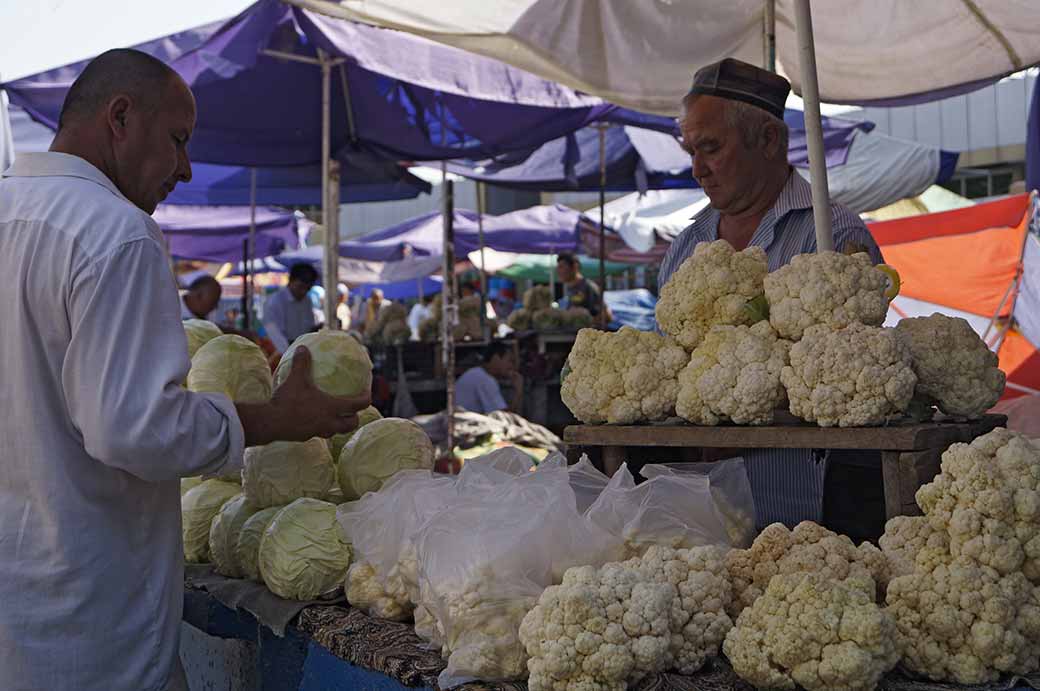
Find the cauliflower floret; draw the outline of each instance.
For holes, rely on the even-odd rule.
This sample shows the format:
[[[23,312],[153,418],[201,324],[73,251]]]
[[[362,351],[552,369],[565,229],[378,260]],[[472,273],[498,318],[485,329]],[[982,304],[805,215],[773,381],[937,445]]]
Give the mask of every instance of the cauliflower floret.
[[[780,373],[789,360],[790,342],[778,338],[768,322],[761,321],[751,326],[714,326],[693,352],[689,363],[679,375],[679,392],[676,404],[676,414],[691,422],[704,425],[714,425],[725,419],[740,424],[768,424],[772,422],[774,411],[783,401],[784,391],[780,382]]]
[[[803,419],[824,426],[865,426],[882,424],[891,415],[903,412],[909,405],[917,379],[912,370],[910,351],[904,342],[896,336],[894,329],[872,327],[853,323],[839,331],[832,331],[826,326],[812,326],[807,329],[799,342],[790,348],[790,364],[782,369],[781,380],[789,397],[791,413]]]
[[[732,618],[736,617],[762,595],[772,578],[778,574],[817,573],[834,580],[844,580],[852,577],[869,579],[878,586],[887,582],[888,568],[883,555],[875,546],[865,542],[858,547],[846,536],[835,533],[811,521],[802,521],[791,532],[782,523],[774,523],[764,529],[748,550],[732,550],[725,556],[733,591],[732,603],[728,610]]]
[[[403,621],[409,618],[414,606],[400,588],[394,588],[391,584],[380,579],[373,566],[367,562],[356,562],[349,569],[344,587],[348,602],[355,607],[363,610],[375,617],[395,621]]]
[[[1006,381],[1005,374],[998,367],[998,358],[965,320],[936,313],[928,317],[902,319],[895,327],[897,333],[908,345],[912,354],[914,371],[918,378],[917,392],[935,401],[940,410],[949,415],[970,418],[978,417],[995,404],[1003,393]]]
[[[753,245],[738,253],[726,240],[698,243],[691,257],[684,261],[661,290],[656,309],[656,319],[662,330],[674,338],[689,351],[696,348],[712,326],[749,324],[755,321],[752,310],[746,308],[748,303],[763,295],[763,280],[768,271],[768,262],[764,249]]]
[[[869,578],[835,581],[820,573],[795,573],[775,576],[770,580],[765,593],[740,615],[735,626],[726,637],[723,649],[738,675],[757,687],[793,689],[798,685],[810,691],[868,691],[874,689],[881,677],[895,666],[900,657],[895,641],[895,625],[892,617],[876,605],[873,598],[873,584]]]
[[[981,565],[967,557],[949,558],[932,562],[923,550],[919,555],[914,573],[893,579],[887,589],[887,610],[895,618],[898,642],[903,651],[905,665],[911,670],[935,680],[974,684],[994,681],[1003,673],[1025,674],[1040,669],[1040,590],[1018,571],[1003,576],[994,569]]]
[[[764,280],[764,290],[769,306],[769,321],[781,337],[796,341],[801,339],[806,329],[814,325],[826,325],[830,331],[841,329],[853,323],[880,326],[885,320],[888,304],[885,294],[888,284],[888,276],[872,265],[869,255],[862,253],[850,255],[829,251],[794,256],[790,263],[767,275]]]
[[[1030,581],[1040,585],[1040,451],[1025,436],[998,428],[968,443],[953,444],[943,455],[940,474],[917,491],[916,500],[934,529],[948,533],[951,555],[968,557],[1005,575],[1021,570]]]
[[[642,332],[625,326],[617,333],[602,332],[592,329],[583,329],[579,332],[568,359],[569,373],[564,379],[561,389],[562,400],[578,420],[593,424],[602,423],[623,424],[664,419],[673,413],[678,389],[678,374],[688,362],[686,351],[671,339],[651,332]]]
[[[890,577],[894,578],[912,573],[919,553],[926,549],[934,550],[948,554],[949,542],[946,532],[934,529],[925,516],[897,516],[887,522],[884,535],[878,540],[881,549],[888,561]]]

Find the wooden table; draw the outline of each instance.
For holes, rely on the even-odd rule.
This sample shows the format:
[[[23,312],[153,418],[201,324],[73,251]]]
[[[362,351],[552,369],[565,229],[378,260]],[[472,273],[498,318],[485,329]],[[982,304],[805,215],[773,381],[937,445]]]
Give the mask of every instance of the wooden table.
[[[835,449],[871,450],[880,452],[887,517],[919,514],[914,497],[917,489],[938,474],[942,454],[952,443],[969,441],[1007,422],[1004,415],[988,415],[970,423],[941,420],[925,423],[902,423],[879,427],[843,428],[822,428],[786,416],[773,425],[756,427],[731,425],[710,427],[671,423],[633,426],[581,425],[566,427],[563,437],[573,455],[580,454],[583,447],[598,447],[602,448],[603,470],[610,476],[624,460],[626,449],[633,447]]]

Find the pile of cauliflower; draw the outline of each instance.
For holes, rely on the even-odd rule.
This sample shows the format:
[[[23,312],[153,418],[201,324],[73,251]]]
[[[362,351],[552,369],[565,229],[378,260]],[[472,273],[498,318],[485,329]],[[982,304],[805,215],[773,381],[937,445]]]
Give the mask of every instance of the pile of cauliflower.
[[[364,336],[368,342],[378,345],[397,345],[407,342],[411,336],[411,330],[407,323],[408,309],[404,304],[393,302],[380,311],[377,319],[370,324],[366,324]]]
[[[1040,449],[1024,436],[999,428],[968,443],[953,444],[943,455],[940,475],[917,491],[916,499],[925,516],[892,518],[880,543],[892,566],[892,578],[887,587],[887,610],[895,619],[897,640],[909,670],[934,680],[973,684],[995,681],[1001,674],[1026,674],[1040,668]]]
[[[458,320],[452,332],[454,341],[461,341],[480,340],[483,336],[480,318],[481,299],[479,295],[471,295],[457,300]],[[442,295],[437,295],[431,304],[431,316],[421,322],[419,328],[419,337],[421,341],[428,342],[440,341],[443,312]],[[496,326],[491,323],[490,327],[493,332]]]

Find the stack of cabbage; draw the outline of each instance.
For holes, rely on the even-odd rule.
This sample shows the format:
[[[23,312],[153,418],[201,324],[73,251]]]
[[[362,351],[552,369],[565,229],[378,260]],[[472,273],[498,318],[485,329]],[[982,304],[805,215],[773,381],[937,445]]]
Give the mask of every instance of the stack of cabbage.
[[[699,244],[662,289],[655,316],[664,334],[687,352],[679,374],[671,361],[656,365],[654,375],[647,374],[644,356],[632,357],[632,335],[581,331],[567,363],[570,371],[564,383],[564,401],[579,420],[590,423],[627,423],[658,420],[675,414],[695,424],[769,424],[785,403],[793,415],[821,426],[876,426],[906,413],[929,418],[931,405],[954,417],[977,418],[996,402],[1004,390],[1004,377],[992,352],[964,320],[939,315],[902,321],[895,329],[882,327],[890,300],[898,289],[898,277],[887,267],[873,267],[868,254],[815,253],[795,256],[789,264],[769,274],[765,251],[754,245],[738,253],[724,240]],[[634,410],[632,400],[641,400],[639,386],[652,383],[653,405]]]
[[[432,468],[433,445],[419,427],[408,420],[388,419],[370,431],[368,424],[380,418],[378,412],[370,408],[359,415],[364,428],[335,440],[312,439],[306,442],[279,442],[247,449],[240,485],[225,480],[182,480],[182,505],[185,557],[189,562],[212,561],[219,574],[264,582],[271,591],[283,597],[309,601],[341,586],[350,562],[349,542],[335,523],[335,505],[325,500],[341,501],[379,488],[383,481],[402,468]],[[236,336],[220,336],[198,349],[188,380],[192,390],[221,392],[238,401],[262,401],[271,397],[271,377],[265,361],[261,368],[256,346]],[[365,348],[341,332],[321,332],[300,337],[286,353],[273,380],[280,385],[288,375],[296,349],[303,344],[311,350],[313,380],[324,392],[339,396],[355,396],[371,386],[371,365]],[[339,476],[345,488],[339,488],[336,463],[329,448],[343,447]]]

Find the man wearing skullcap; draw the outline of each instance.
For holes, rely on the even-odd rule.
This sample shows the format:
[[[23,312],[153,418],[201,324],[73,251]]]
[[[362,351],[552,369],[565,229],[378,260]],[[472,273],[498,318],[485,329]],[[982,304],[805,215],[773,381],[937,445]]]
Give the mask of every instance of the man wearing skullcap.
[[[754,244],[765,249],[771,272],[788,263],[795,255],[817,251],[811,187],[788,163],[788,129],[782,117],[791,85],[785,78],[739,60],[728,58],[696,71],[691,88],[683,100],[680,124],[683,148],[691,155],[693,176],[711,202],[671,244],[659,271],[659,287],[663,287],[685,259],[691,256],[698,243],[725,239],[738,251]],[[748,449],[743,453],[756,505],[757,521],[760,526],[780,521],[792,527],[802,520],[823,520],[824,475],[828,459],[836,456],[827,450]],[[876,264],[882,261],[880,251],[860,217],[838,203],[830,203],[835,250],[865,249]]]

